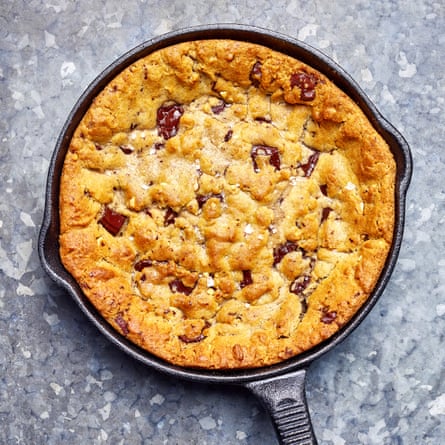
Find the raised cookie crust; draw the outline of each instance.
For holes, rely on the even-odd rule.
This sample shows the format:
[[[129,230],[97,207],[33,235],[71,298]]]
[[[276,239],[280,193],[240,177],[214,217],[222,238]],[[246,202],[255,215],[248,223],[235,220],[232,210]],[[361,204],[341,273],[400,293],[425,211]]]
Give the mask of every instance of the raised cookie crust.
[[[217,369],[255,367],[279,362],[311,348],[331,336],[352,317],[370,295],[384,265],[392,239],[394,220],[395,163],[389,148],[355,103],[320,73],[297,60],[258,45],[228,40],[192,41],[163,49],[133,63],[105,87],[94,101],[75,132],[65,159],[60,188],[60,255],[65,266],[103,317],[128,339],[157,356],[177,365]]]

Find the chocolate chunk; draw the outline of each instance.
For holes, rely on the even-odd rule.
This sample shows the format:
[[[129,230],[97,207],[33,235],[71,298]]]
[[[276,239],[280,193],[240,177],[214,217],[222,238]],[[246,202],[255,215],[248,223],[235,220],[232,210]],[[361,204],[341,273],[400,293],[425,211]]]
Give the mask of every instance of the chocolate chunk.
[[[273,263],[274,266],[280,262],[284,256],[291,252],[296,251],[299,249],[298,245],[295,243],[290,241],[286,241],[284,244],[274,248],[273,252],[273,256],[274,260]]]
[[[110,233],[115,237],[119,232],[126,221],[127,217],[115,211],[107,206],[104,211],[103,216],[99,219],[99,223]]]
[[[171,224],[174,224],[175,220],[178,215],[179,214],[169,207],[168,206],[164,219],[164,225],[167,226]]]
[[[270,118],[266,117],[257,117],[256,116],[255,121],[267,123],[271,123],[273,121]]]
[[[219,202],[223,202],[223,195],[221,194],[207,194],[205,195],[197,195],[196,199],[197,199],[198,204],[199,208],[202,208],[205,203],[211,198],[217,198],[221,201]]]
[[[211,109],[213,113],[218,115],[219,114],[226,108],[227,104],[222,100],[216,105],[211,107]]]
[[[320,186],[320,190],[324,196],[328,196],[327,189],[327,185],[325,184],[321,185]]]
[[[316,93],[315,88],[318,82],[318,78],[314,75],[303,72],[292,73],[290,80],[291,89],[296,85],[300,90],[300,99],[304,101],[311,101],[315,99]]]
[[[231,139],[233,134],[233,130],[231,129],[229,129],[224,138],[224,141],[227,142]]]
[[[151,260],[149,259],[145,259],[137,262],[134,266],[135,270],[139,272],[141,272],[144,268],[149,267],[151,267],[153,264]]]
[[[253,145],[251,152],[251,156],[253,164],[254,170],[255,172],[259,172],[259,168],[256,160],[258,156],[269,156],[269,162],[276,170],[280,170],[280,165],[281,163],[279,150],[275,147],[268,146],[264,145]]]
[[[335,311],[328,311],[328,309],[326,307],[322,312],[321,321],[326,324],[330,324],[335,321],[335,320],[337,317],[337,312]]]
[[[257,61],[253,66],[250,72],[250,73],[249,77],[253,85],[258,88],[260,85],[261,80],[262,76],[262,66],[261,62]]]
[[[240,283],[240,287],[243,288],[251,284],[253,284],[253,280],[252,275],[250,270],[244,270],[242,271],[243,275],[243,278],[241,282]]]
[[[119,147],[123,153],[128,155],[129,154],[133,153],[134,149],[129,146],[125,145],[120,145]]]
[[[179,126],[180,119],[184,112],[183,106],[177,104],[173,104],[169,105],[161,106],[157,111],[157,122],[158,134],[166,140],[176,135],[178,130]]]
[[[301,319],[306,313],[308,309],[308,304],[306,299],[304,298],[300,298],[301,308]]]
[[[128,324],[126,320],[123,317],[122,313],[120,313],[116,316],[115,321],[122,331],[122,332],[125,336],[129,334]]]
[[[331,211],[333,211],[333,209],[329,207],[326,207],[322,209],[321,223],[323,223],[328,217]]]
[[[294,280],[290,286],[290,292],[291,292],[297,295],[301,295],[305,289],[306,289],[310,282],[311,278],[309,275],[302,275]]]
[[[182,293],[186,295],[190,295],[192,292],[194,288],[192,287],[185,286],[181,280],[176,278],[170,282],[169,281],[169,286],[172,292],[177,293]]]
[[[312,173],[314,170],[319,158],[320,154],[320,152],[316,151],[314,153],[310,155],[307,162],[304,164],[300,164],[300,168],[302,168],[305,177],[310,177]]]
[[[199,336],[193,337],[188,337],[185,335],[179,335],[178,338],[183,342],[188,344],[189,343],[196,343],[201,341],[205,339],[206,337],[202,334],[197,335]]]

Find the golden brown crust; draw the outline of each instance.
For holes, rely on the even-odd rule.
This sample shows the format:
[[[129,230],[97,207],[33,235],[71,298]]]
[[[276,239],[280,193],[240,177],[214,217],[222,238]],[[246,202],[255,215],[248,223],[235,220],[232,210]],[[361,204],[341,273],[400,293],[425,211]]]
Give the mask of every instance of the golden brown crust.
[[[64,164],[60,189],[60,253],[64,265],[107,321],[133,342],[152,353],[177,365],[218,369],[255,367],[275,363],[301,353],[331,336],[353,316],[369,296],[381,272],[391,244],[394,225],[395,162],[388,147],[355,103],[320,73],[301,62],[261,46],[231,40],[212,40],[184,43],[155,52],[128,67],[97,96],[74,133]]]

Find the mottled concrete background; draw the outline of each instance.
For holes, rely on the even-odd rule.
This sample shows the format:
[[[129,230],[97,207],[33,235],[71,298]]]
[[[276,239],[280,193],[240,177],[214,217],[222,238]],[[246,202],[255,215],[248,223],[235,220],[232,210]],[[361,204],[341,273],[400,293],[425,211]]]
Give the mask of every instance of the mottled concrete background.
[[[41,445],[116,444],[213,444],[277,444],[268,416],[250,394],[237,390],[186,383],[158,374],[122,354],[91,325],[70,298],[46,277],[40,265],[36,248],[43,210],[47,167],[57,136],[72,106],[89,82],[116,57],[145,40],[171,30],[198,24],[226,22],[253,24],[294,36],[325,52],[351,73],[385,116],[401,131],[412,147],[415,169],[408,198],[406,232],[398,264],[383,297],[362,325],[346,341],[311,366],[307,380],[307,394],[315,431],[321,444],[345,445],[354,444],[442,444],[445,436],[445,349],[443,345],[445,322],[444,176],[445,4],[442,0],[325,0],[307,1],[237,0],[162,1],[138,0],[1,0],[0,5],[0,423],[0,443]]]

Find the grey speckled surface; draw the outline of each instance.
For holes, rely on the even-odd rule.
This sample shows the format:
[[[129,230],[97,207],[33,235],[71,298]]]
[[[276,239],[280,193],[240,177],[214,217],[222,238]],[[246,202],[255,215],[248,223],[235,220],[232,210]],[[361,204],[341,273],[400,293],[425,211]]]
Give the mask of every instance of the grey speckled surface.
[[[85,87],[109,63],[136,44],[167,31],[191,25],[221,22],[251,23],[297,37],[327,53],[348,70],[384,114],[403,134],[411,145],[415,169],[408,197],[406,232],[397,267],[379,303],[353,335],[310,367],[307,378],[307,395],[316,434],[321,444],[441,444],[445,435],[445,350],[443,346],[445,327],[445,252],[444,245],[445,201],[444,170],[445,32],[445,9],[443,1],[417,0],[334,1],[208,0],[193,1],[115,0],[3,0],[0,4],[0,276],[0,444],[250,444],[277,444],[268,416],[251,395],[233,389],[186,383],[156,373],[121,353],[92,326],[63,290],[56,287],[45,275],[39,262],[36,246],[43,210],[47,167],[58,134],[70,110]]]

